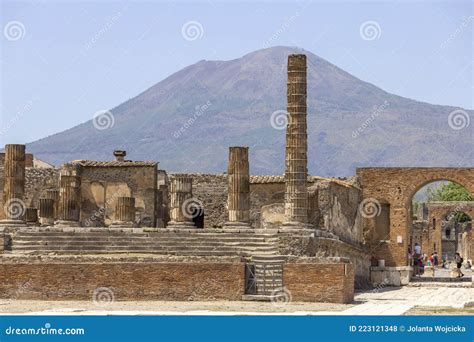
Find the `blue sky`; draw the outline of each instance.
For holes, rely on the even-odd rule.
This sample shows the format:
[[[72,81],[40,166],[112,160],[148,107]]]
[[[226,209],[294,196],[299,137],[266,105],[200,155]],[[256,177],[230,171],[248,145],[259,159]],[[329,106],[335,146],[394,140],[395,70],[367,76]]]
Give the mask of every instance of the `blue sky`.
[[[1,1],[1,120],[0,143],[25,143],[50,135],[91,119],[97,111],[111,108],[138,94],[173,73],[200,60],[222,60],[233,59],[268,45],[282,45],[297,46],[313,52],[361,79],[374,84],[389,92],[426,102],[473,109],[473,37],[474,17],[472,1],[314,1],[310,2],[280,1],[223,2],[215,1],[174,1],[168,2],[136,1]],[[194,40],[182,33],[183,25],[191,21],[198,23],[199,37]],[[360,30],[368,25],[375,29],[375,36]]]

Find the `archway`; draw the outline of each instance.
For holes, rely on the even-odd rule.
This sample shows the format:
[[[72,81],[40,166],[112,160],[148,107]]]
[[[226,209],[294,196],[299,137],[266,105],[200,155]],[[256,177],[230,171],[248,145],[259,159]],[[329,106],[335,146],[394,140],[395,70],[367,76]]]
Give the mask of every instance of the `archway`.
[[[357,173],[362,187],[363,201],[375,203],[377,207],[381,208],[381,203],[389,203],[389,222],[390,226],[389,239],[384,241],[375,240],[376,224],[374,217],[364,217],[364,235],[367,241],[375,241],[371,247],[371,251],[375,259],[384,259],[386,266],[395,266],[400,267],[409,266],[408,250],[413,241],[411,207],[411,202],[415,193],[428,183],[445,180],[457,183],[465,187],[470,194],[474,194],[474,168],[428,168],[420,167],[412,168],[408,167],[398,168],[358,168]],[[471,240],[471,251],[472,249],[472,238]],[[379,209],[378,213],[383,212]]]

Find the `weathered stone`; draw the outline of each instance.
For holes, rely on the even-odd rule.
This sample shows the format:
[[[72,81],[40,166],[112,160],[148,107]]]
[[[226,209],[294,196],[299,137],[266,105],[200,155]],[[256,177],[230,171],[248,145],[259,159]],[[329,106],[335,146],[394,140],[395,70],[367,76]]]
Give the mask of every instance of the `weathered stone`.
[[[185,176],[177,175],[172,179],[171,186],[171,199],[170,203],[171,211],[171,220],[168,224],[168,227],[173,228],[195,228],[193,218],[195,207],[193,207],[194,203],[192,193],[192,178]]]
[[[110,226],[114,228],[123,227],[131,227],[135,226],[135,198],[131,197],[118,197],[117,199],[115,213],[116,221]]]
[[[55,204],[53,199],[49,198],[40,198],[39,201],[39,212],[40,219],[39,219],[41,227],[42,226],[49,226],[53,225],[55,220],[54,215],[54,210]]]
[[[80,166],[72,164],[65,164],[61,170],[60,179],[59,217],[58,225],[63,226],[79,226],[81,195],[81,170]]]
[[[250,221],[250,183],[249,170],[248,147],[230,147],[229,150],[228,175],[228,198],[227,202],[228,210],[228,222],[226,223],[226,227],[231,228],[250,228],[249,219]]]
[[[289,227],[300,227],[307,224],[308,220],[308,202],[307,179],[307,125],[306,118],[307,114],[306,101],[307,94],[306,79],[306,55],[290,55],[288,58],[288,70],[287,99],[288,122],[286,131],[285,176],[285,225]]]
[[[25,217],[26,205],[24,201],[25,183],[25,145],[13,144],[7,144],[5,148],[4,177],[3,198],[3,205],[4,219],[0,221],[0,225],[6,226],[25,225]]]
[[[29,207],[27,209],[26,207],[26,212],[25,217],[27,226],[28,225],[37,225],[38,223],[38,212],[37,208],[33,208]]]
[[[45,198],[48,198],[53,200],[54,210],[54,218],[56,221],[59,217],[59,196],[60,192],[59,189],[49,189],[51,190],[47,190],[46,193]]]

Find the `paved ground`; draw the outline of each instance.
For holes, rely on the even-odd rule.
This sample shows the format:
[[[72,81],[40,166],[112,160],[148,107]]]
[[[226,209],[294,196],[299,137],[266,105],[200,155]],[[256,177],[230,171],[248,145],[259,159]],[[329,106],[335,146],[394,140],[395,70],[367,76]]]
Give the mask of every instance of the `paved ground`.
[[[208,315],[237,314],[270,314],[323,315],[329,314],[340,315],[401,315],[411,311],[417,313],[416,308],[423,307],[427,314],[435,314],[439,311],[462,312],[469,314],[474,306],[474,288],[445,287],[412,287],[392,288],[388,287],[377,291],[367,291],[356,294],[354,304],[306,303],[293,302],[280,304],[264,302],[229,302],[225,301],[209,302],[167,302],[159,301],[96,303],[88,301],[0,301],[0,314],[71,315],[156,315],[177,314],[181,315],[204,314]],[[471,307],[464,306],[471,302]]]

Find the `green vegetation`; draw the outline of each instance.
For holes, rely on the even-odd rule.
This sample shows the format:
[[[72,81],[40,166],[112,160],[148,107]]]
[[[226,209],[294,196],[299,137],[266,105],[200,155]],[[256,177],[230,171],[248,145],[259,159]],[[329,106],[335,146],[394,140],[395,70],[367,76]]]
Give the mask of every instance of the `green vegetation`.
[[[451,182],[447,182],[438,187],[428,187],[426,190],[426,202],[443,201],[474,201],[474,197],[462,186],[456,183]],[[469,216],[468,216],[462,212],[456,212],[454,218],[459,222],[465,222],[470,220]],[[424,201],[413,200],[412,204],[413,212],[413,217],[417,213],[420,206]]]

